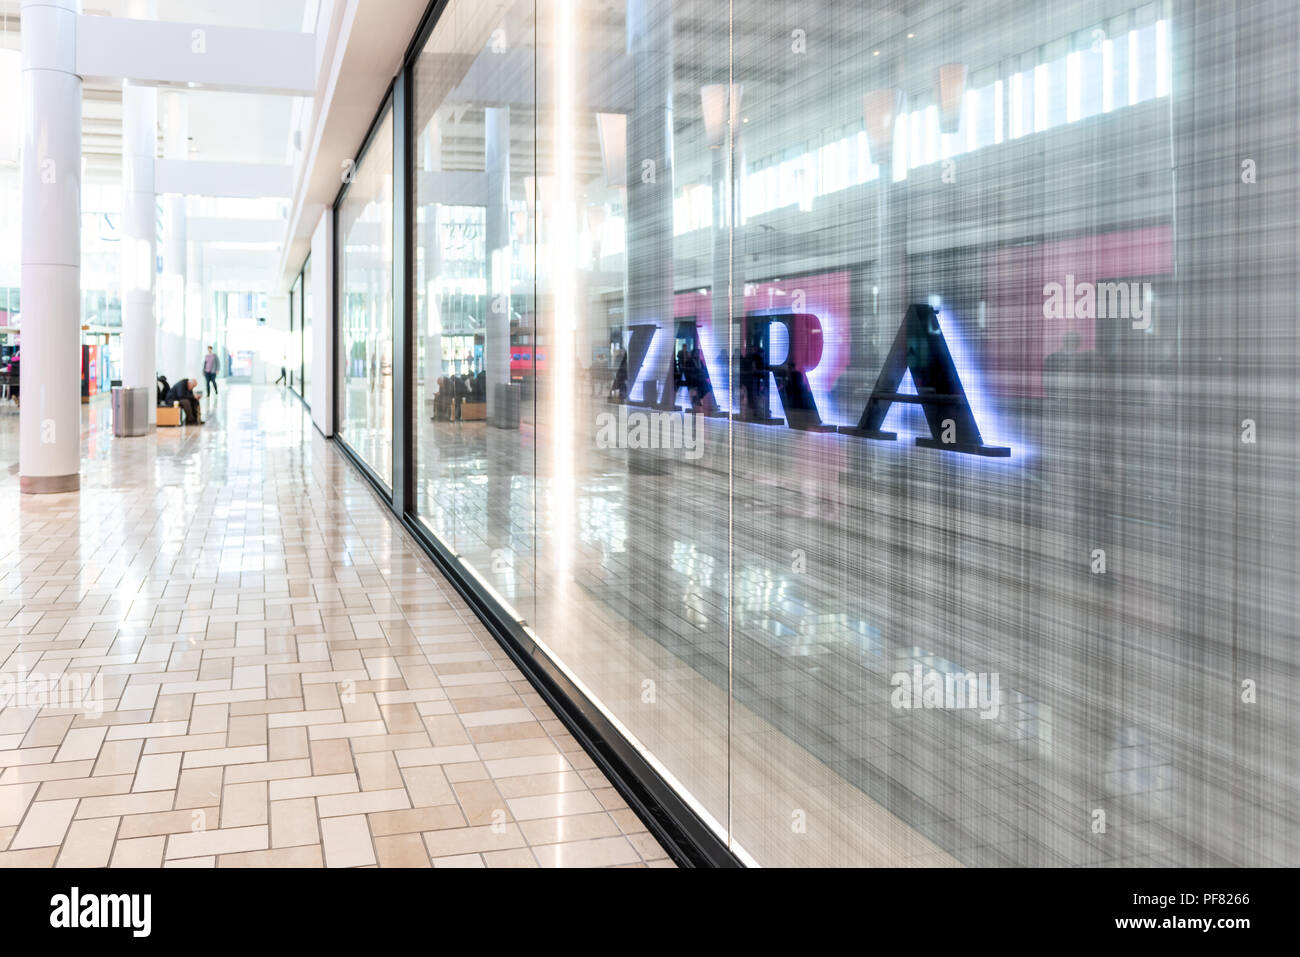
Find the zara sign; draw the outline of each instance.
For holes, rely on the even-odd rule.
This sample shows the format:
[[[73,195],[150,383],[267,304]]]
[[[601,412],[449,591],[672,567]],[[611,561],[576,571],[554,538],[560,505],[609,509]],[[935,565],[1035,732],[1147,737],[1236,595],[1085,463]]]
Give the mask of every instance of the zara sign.
[[[885,419],[894,402],[921,405],[931,435],[915,439],[918,447],[992,457],[1010,457],[1011,448],[985,444],[933,306],[913,303],[907,311],[856,427],[823,423],[807,375],[818,366],[822,353],[822,328],[817,316],[807,313],[753,313],[745,317],[743,334],[744,354],[739,371],[742,394],[749,396],[748,409],[733,416],[738,420],[777,425],[782,421],[767,414],[765,373],[770,373],[777,385],[788,427],[802,431],[831,432],[877,441],[895,441],[898,434],[881,430]],[[649,323],[630,326],[627,383],[636,382],[658,327]],[[771,325],[783,325],[789,345],[785,361],[775,367],[766,362]],[[676,384],[666,387],[662,396],[656,395],[656,384],[647,382],[643,401],[628,400],[631,405],[667,408],[675,403]],[[905,372],[910,373],[917,393],[898,392]],[[755,389],[754,382],[763,380],[762,389]]]

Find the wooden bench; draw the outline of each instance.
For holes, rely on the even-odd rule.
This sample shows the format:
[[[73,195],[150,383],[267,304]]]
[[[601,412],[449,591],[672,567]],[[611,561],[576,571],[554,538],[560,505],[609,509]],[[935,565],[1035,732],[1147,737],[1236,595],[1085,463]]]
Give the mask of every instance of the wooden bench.
[[[181,426],[181,408],[177,405],[171,406],[158,406],[157,413],[156,423],[158,427],[177,427]]]
[[[487,419],[487,406],[486,402],[472,402],[466,401],[462,403],[461,415],[462,421],[482,421]]]

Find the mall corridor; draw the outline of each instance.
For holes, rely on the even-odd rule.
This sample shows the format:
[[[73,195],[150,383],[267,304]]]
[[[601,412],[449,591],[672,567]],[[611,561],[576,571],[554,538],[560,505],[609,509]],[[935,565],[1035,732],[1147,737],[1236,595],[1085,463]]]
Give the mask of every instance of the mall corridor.
[[[0,547],[0,867],[308,866],[327,867],[672,866],[664,852],[471,612],[335,447],[316,432],[299,397],[271,386],[224,385],[201,427],[158,430],[143,438],[113,439],[108,404],[101,396],[83,410],[81,493],[21,496],[16,461],[18,415],[0,415],[0,506],[12,521]]]

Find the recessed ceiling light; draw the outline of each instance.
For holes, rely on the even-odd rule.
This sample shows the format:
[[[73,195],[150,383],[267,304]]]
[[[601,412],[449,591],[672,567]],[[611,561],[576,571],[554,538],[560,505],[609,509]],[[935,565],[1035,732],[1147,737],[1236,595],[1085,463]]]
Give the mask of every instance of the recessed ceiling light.
[[[873,56],[879,56],[880,54],[880,50],[879,52],[878,50],[873,52]]]
[[[906,36],[910,39],[915,37],[915,33],[910,33]]]

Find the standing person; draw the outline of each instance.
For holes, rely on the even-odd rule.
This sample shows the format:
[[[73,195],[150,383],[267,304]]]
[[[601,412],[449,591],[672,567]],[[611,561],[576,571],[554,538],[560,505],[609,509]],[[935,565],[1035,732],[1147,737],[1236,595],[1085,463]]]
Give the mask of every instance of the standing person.
[[[219,370],[219,360],[212,346],[209,346],[204,359],[203,368],[203,372],[209,394],[216,395],[218,391],[216,383],[218,368]]]

